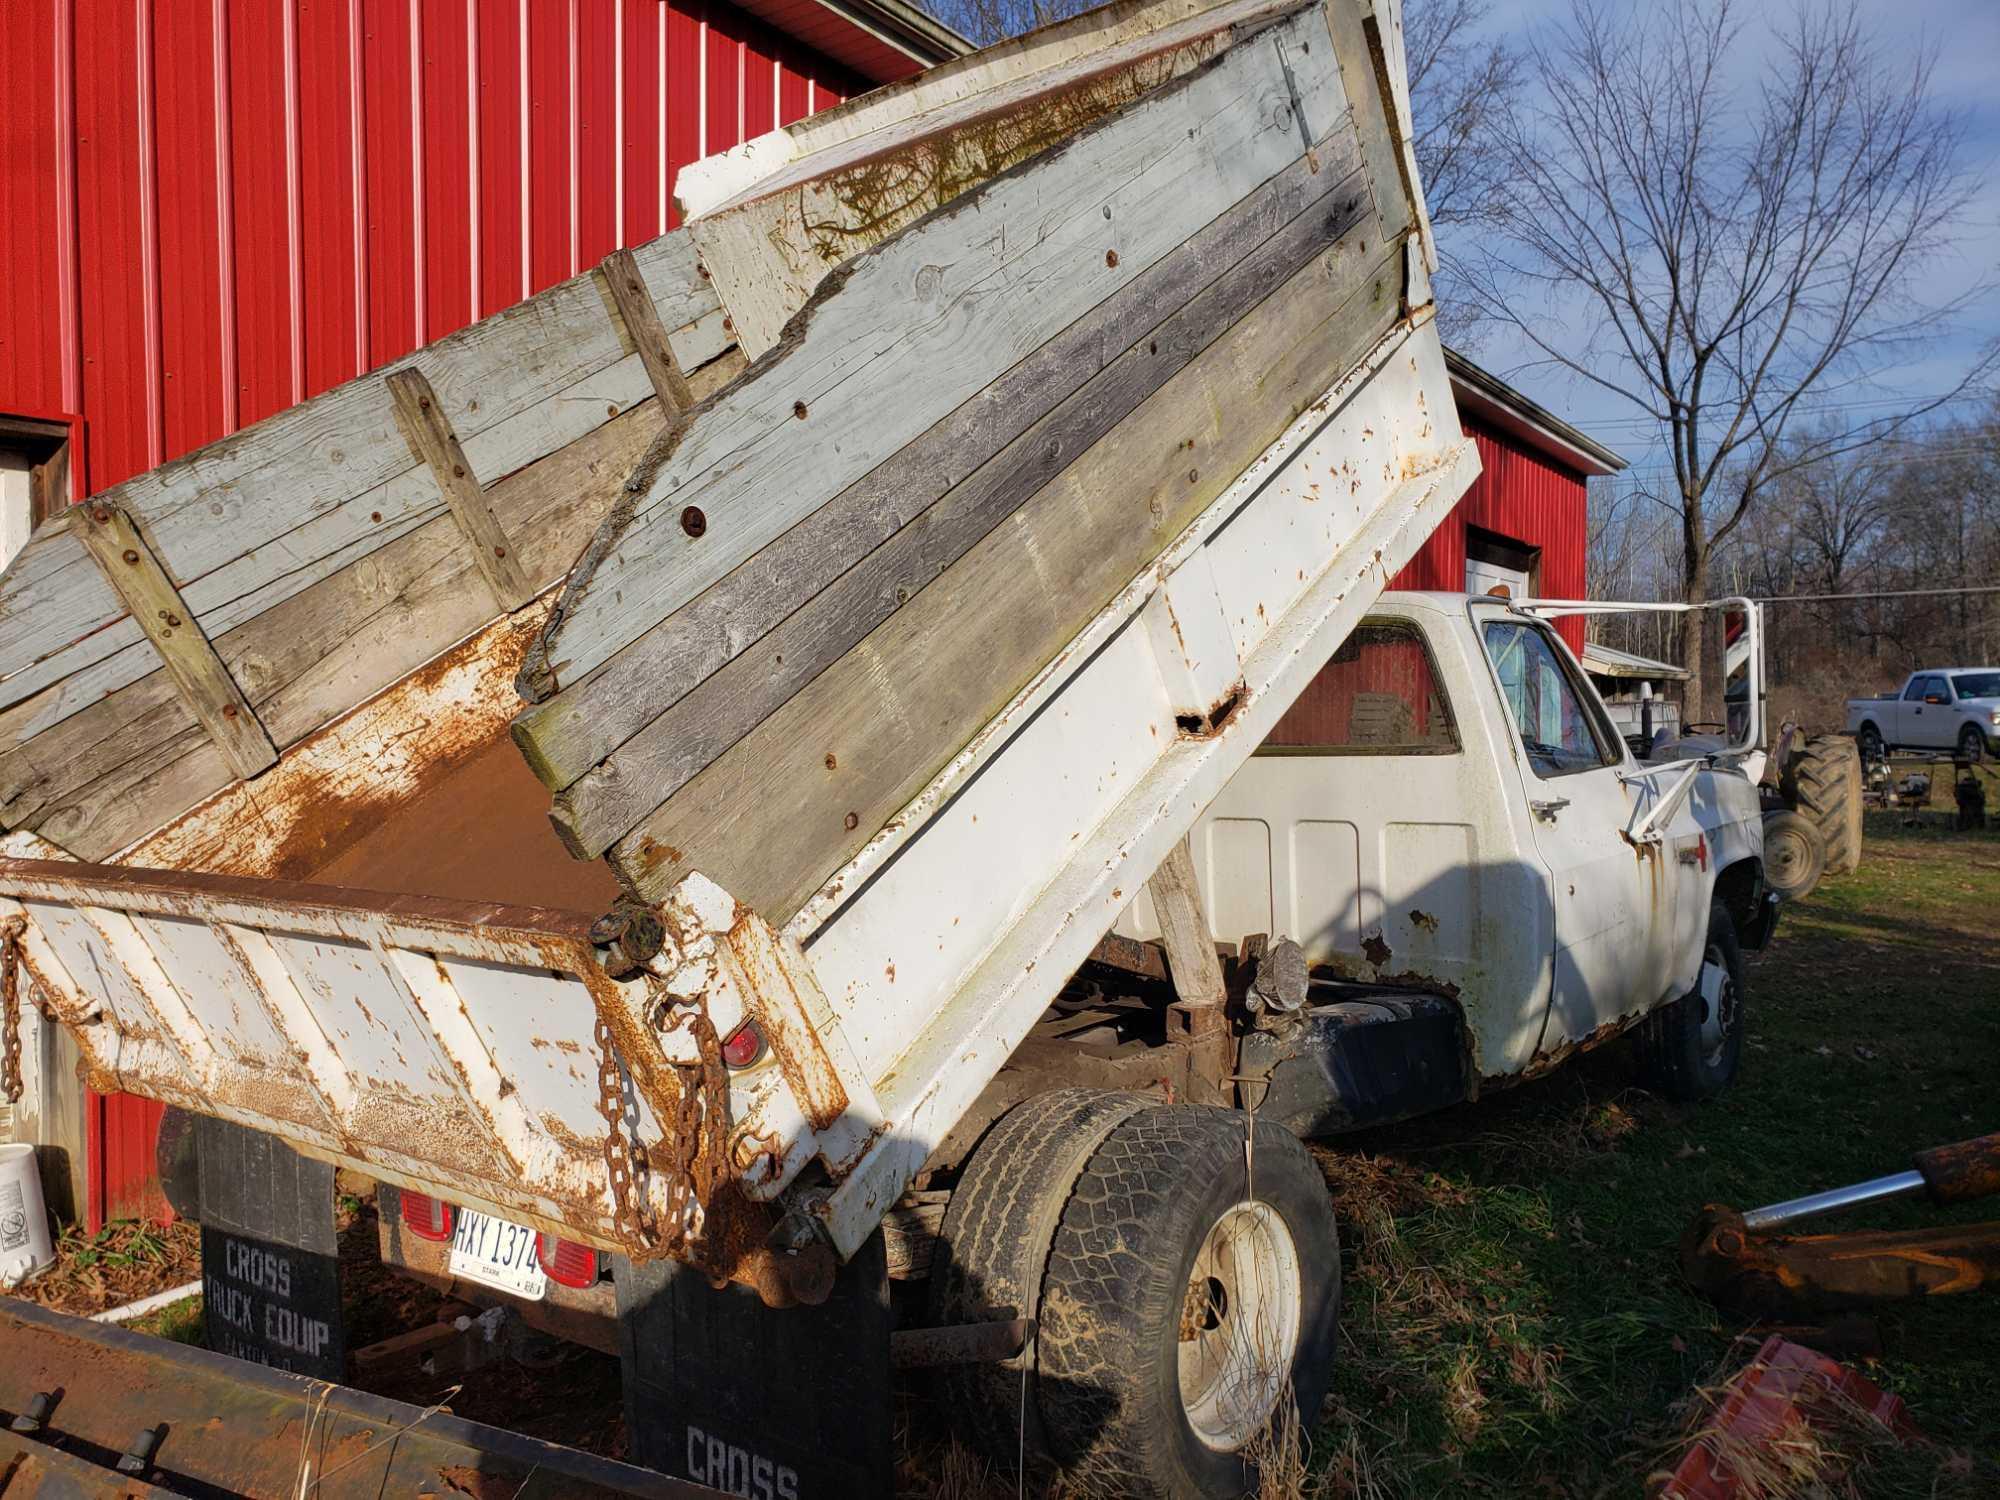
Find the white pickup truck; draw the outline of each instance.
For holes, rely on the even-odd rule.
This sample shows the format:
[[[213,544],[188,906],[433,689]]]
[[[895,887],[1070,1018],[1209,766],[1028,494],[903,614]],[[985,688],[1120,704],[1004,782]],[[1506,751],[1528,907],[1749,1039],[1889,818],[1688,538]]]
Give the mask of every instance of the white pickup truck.
[[[1979,760],[1988,752],[2000,753],[2000,667],[1964,668],[1927,668],[1911,673],[1896,696],[1848,699],[1846,731],[1854,736],[1865,761],[1879,759],[1888,749],[1950,750],[1962,759]]]

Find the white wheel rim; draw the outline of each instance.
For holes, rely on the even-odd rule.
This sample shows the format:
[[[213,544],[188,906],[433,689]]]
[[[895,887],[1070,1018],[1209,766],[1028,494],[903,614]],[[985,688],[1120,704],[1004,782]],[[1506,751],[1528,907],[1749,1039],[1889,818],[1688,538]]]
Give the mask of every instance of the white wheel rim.
[[[1720,1061],[1734,1022],[1735,997],[1732,976],[1719,948],[1711,946],[1706,952],[1697,987],[1703,1004],[1700,1038],[1705,1061],[1712,1066]]]
[[[1288,1384],[1300,1336],[1303,1306],[1302,1276],[1296,1244],[1281,1216],[1269,1204],[1244,1200],[1226,1211],[1211,1229],[1196,1258],[1187,1287],[1178,1348],[1179,1379],[1183,1405],[1194,1434],[1210,1449],[1236,1452],[1267,1426]]]

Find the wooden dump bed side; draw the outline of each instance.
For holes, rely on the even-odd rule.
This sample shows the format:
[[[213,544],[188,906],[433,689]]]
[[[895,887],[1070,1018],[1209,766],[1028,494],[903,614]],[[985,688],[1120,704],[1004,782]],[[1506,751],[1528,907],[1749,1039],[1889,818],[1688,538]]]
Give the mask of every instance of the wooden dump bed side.
[[[963,94],[791,162],[691,227],[729,300],[732,267],[755,260],[759,318],[800,300],[774,347],[652,453],[572,574],[524,674],[516,739],[555,794],[555,825],[578,855],[605,855],[629,890],[654,899],[697,868],[776,921],[788,917],[882,829],[1028,680],[1404,314],[1409,207],[1398,180],[1374,181],[1362,140],[1391,141],[1374,78],[1364,69],[1350,93],[1328,20],[1351,6],[1238,0],[997,87]]]
[[[495,620],[516,620],[492,645],[517,663],[539,620],[535,596],[561,577],[664,420],[653,377],[663,355],[637,338],[622,307],[635,299],[600,267],[411,355],[116,487],[45,523],[0,579],[0,821],[89,860],[108,859],[246,776],[253,787],[281,754]],[[674,363],[704,395],[741,367],[721,309],[683,233],[614,259],[637,282]],[[492,740],[513,710],[508,669],[482,679],[500,691],[475,700],[433,747],[446,762]],[[340,786],[320,786],[315,835],[338,842]],[[272,805],[271,820],[296,823],[300,809]]]

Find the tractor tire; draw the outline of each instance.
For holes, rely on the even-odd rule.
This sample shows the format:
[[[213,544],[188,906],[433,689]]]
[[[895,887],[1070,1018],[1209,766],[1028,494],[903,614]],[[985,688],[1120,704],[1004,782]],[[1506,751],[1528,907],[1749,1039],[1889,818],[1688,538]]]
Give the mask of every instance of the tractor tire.
[[[982,1321],[1009,1307],[1008,1317],[1037,1318],[1049,1252],[1072,1188],[1102,1141],[1117,1125],[1160,1102],[1144,1095],[1066,1087],[1026,1099],[1003,1116],[977,1145],[953,1190],[941,1228],[930,1279],[930,1317],[935,1327]],[[1000,1363],[953,1366],[942,1378],[947,1407],[959,1436],[1008,1474],[1023,1457],[1032,1473],[1046,1470],[1051,1463],[1037,1410],[1033,1339],[1022,1352]]]
[[[1818,830],[1825,852],[1825,874],[1844,874],[1859,869],[1863,834],[1863,777],[1861,761],[1855,742],[1844,736],[1822,735],[1809,739],[1792,751],[1780,777],[1780,790],[1787,807],[1805,816]]]
[[[1337,1353],[1340,1271],[1337,1232],[1324,1179],[1303,1144],[1281,1127],[1234,1110],[1180,1104],[1139,1112],[1111,1131],[1074,1185],[1049,1256],[1038,1337],[1037,1372],[1039,1414],[1066,1481],[1079,1493],[1185,1500],[1260,1493],[1261,1453],[1287,1463],[1286,1433],[1309,1436],[1332,1378]]]
[[[1785,808],[1763,813],[1764,872],[1766,884],[1784,901],[1799,900],[1809,896],[1825,872],[1826,856],[1823,842],[1815,825],[1802,813]]]

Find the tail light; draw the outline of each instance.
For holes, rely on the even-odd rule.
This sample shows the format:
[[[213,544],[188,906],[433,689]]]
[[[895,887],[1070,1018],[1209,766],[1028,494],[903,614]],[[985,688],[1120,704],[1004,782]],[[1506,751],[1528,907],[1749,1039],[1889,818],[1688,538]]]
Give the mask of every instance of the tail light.
[[[400,1194],[402,1222],[411,1233],[426,1240],[442,1242],[450,1239],[454,1229],[455,1212],[451,1205],[426,1195],[405,1190]]]
[[[721,1059],[728,1068],[741,1070],[755,1064],[764,1054],[765,1042],[760,1030],[754,1020],[746,1020],[721,1042]]]
[[[540,1265],[549,1278],[565,1286],[577,1289],[588,1289],[596,1284],[598,1277],[598,1260],[596,1250],[544,1232],[538,1234],[537,1255]]]

